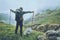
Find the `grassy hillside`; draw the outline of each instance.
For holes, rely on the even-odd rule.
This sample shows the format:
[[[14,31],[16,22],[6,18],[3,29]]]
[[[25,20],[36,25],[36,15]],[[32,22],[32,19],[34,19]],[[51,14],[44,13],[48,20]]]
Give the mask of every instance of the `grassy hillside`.
[[[53,10],[48,9],[40,13],[37,13],[35,16],[34,23],[32,24],[60,24],[60,8],[57,8]],[[28,21],[27,26],[29,23],[29,25],[33,23],[29,20]]]
[[[37,17],[40,17],[39,22],[42,24],[60,24],[60,11],[58,10],[51,10],[54,11],[49,13],[47,10],[45,14],[39,14],[41,15]]]
[[[9,25],[4,23],[0,23],[0,40],[36,40],[36,39],[38,35],[42,35],[42,33],[41,32],[33,31],[33,33],[31,35],[27,36],[20,37],[19,30],[17,36],[14,32],[15,30],[15,26]]]

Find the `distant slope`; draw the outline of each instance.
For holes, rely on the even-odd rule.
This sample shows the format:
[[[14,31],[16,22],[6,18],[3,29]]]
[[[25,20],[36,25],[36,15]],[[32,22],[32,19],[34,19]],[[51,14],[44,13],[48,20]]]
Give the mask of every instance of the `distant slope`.
[[[1,13],[0,14],[0,22],[3,22],[8,24],[10,20],[11,25],[12,24],[16,23],[15,22],[15,21],[11,16],[11,19],[9,14]]]
[[[8,14],[0,13],[0,20],[6,20],[4,21],[8,20],[9,16],[8,18]]]
[[[60,24],[60,8],[56,8],[58,9],[50,10],[48,9],[41,13],[39,13],[36,15],[35,16],[34,23],[32,24]],[[31,24],[31,20],[28,20],[27,25],[30,25]]]

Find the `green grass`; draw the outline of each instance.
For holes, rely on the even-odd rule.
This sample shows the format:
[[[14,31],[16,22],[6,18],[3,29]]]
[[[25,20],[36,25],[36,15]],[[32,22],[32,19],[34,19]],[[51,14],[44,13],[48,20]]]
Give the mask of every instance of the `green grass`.
[[[31,35],[27,36],[22,35],[24,36],[22,37],[20,37],[20,33],[18,29],[18,34],[16,34],[14,33],[15,29],[15,26],[10,25],[10,26],[6,24],[2,23],[0,23],[0,40],[36,40],[36,39],[38,35],[42,35],[44,33],[40,32],[34,31],[33,32]],[[23,29],[24,29],[24,28],[23,27]]]
[[[60,8],[54,10],[50,10],[49,12],[45,10],[45,11],[39,14],[37,14],[34,16],[35,20],[34,18],[34,22],[33,24],[37,23],[35,24],[60,24]],[[27,20],[30,22],[27,22],[27,26],[28,25],[33,23],[30,23],[33,21]]]

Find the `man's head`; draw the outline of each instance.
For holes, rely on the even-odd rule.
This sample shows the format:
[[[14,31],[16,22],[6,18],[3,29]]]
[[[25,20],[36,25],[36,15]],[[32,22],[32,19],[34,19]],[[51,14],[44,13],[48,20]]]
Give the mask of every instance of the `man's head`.
[[[23,8],[21,7],[20,6],[19,11],[23,11]]]

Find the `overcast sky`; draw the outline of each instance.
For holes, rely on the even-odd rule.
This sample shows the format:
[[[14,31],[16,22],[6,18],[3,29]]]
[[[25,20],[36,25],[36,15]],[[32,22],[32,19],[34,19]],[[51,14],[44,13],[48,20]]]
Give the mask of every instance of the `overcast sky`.
[[[24,11],[30,11],[35,10],[33,11],[40,10],[48,8],[51,8],[52,9],[57,7],[60,6],[60,0],[0,0],[0,13],[10,13],[9,10],[10,8],[14,10],[20,7],[23,7],[24,9]],[[24,16],[24,20],[30,17],[32,14],[27,14],[25,15]],[[13,14],[12,16],[14,19],[14,14],[12,13]]]

